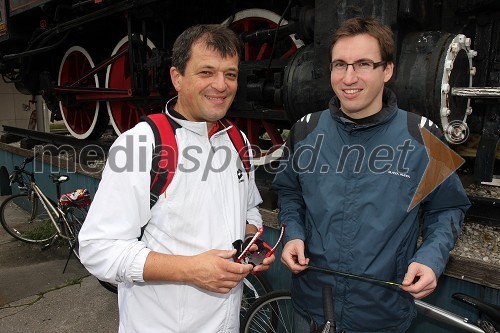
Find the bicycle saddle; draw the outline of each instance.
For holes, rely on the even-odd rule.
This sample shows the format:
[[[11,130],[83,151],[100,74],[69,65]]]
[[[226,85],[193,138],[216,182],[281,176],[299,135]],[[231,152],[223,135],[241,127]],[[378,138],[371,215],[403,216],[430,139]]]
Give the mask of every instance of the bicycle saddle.
[[[54,183],[63,183],[69,180],[69,177],[66,175],[61,175],[55,174],[57,175],[51,174],[50,173],[50,177]]]
[[[497,323],[500,323],[500,307],[493,304],[487,303],[480,300],[474,297],[461,293],[454,293],[452,296],[453,298],[462,302],[470,305],[479,310],[489,317]]]

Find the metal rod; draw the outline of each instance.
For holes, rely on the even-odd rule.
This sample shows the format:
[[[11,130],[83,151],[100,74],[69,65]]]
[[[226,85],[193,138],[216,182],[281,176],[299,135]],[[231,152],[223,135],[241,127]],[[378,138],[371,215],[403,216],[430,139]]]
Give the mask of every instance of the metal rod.
[[[500,87],[474,87],[468,88],[451,88],[451,95],[454,96],[466,97],[473,98],[471,97],[480,98],[500,98]]]
[[[483,333],[485,332],[477,326],[466,321],[469,319],[458,316],[453,313],[429,304],[415,298],[415,303],[417,307],[417,311],[422,314],[429,317],[459,328],[468,332]]]

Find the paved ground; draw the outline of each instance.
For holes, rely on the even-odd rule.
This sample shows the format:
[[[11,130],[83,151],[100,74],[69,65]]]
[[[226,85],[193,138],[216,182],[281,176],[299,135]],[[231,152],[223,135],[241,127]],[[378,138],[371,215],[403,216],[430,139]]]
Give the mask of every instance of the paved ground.
[[[65,273],[63,270],[68,253],[65,247],[52,247],[42,252],[40,246],[23,243],[15,240],[0,227],[0,333],[68,333],[89,333],[93,332],[106,333],[118,331],[118,318],[116,302],[116,295],[101,287],[97,280],[89,274],[74,256],[70,259]]]

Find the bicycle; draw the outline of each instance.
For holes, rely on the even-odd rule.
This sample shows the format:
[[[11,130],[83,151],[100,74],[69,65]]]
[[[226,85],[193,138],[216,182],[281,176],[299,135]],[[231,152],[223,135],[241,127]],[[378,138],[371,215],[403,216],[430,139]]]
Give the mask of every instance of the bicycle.
[[[5,230],[12,236],[21,241],[29,243],[43,243],[48,247],[60,238],[66,240],[72,252],[79,258],[78,249],[78,235],[90,205],[90,193],[85,189],[78,189],[70,193],[61,194],[61,184],[69,180],[67,175],[54,174],[48,175],[56,187],[56,192],[59,199],[56,203],[45,194],[36,182],[34,173],[26,170],[26,165],[33,161],[35,157],[27,157],[20,166],[15,166],[9,177],[11,187],[16,182],[20,192],[10,196],[4,200],[0,207],[0,221]]]
[[[240,322],[242,322],[251,306],[255,303],[255,301],[264,295],[272,291],[272,288],[268,281],[261,275],[249,275],[242,280],[243,286],[243,292],[240,311]]]
[[[290,291],[288,290],[275,290],[263,296],[256,300],[248,311],[240,326],[240,333],[261,332],[270,333],[274,333],[278,332],[283,333],[293,332],[293,308]],[[323,326],[311,328],[314,333],[335,333],[335,318],[333,304],[333,299],[331,287],[323,287],[323,303],[324,313],[326,320]]]
[[[267,332],[265,333],[280,332],[293,332],[293,309],[291,295],[288,290],[275,290],[259,298],[251,307],[248,311],[241,325],[241,332],[246,333]],[[486,320],[482,319],[472,322],[468,319],[427,303],[421,300],[415,299],[418,312],[426,316],[462,330],[459,332],[486,333],[500,333],[500,307],[495,305],[484,302],[474,297],[461,293],[454,293],[452,297],[481,311],[487,318]]]
[[[21,166],[15,166],[9,177],[11,188],[14,183],[18,184],[19,192],[10,196],[4,200],[0,206],[0,222],[6,231],[15,238],[26,243],[43,244],[45,249],[51,246],[60,238],[64,239],[69,245],[69,254],[63,272],[66,268],[72,253],[79,259],[78,235],[86,217],[91,201],[89,192],[85,189],[77,189],[69,193],[61,194],[61,184],[69,180],[68,175],[50,174],[49,177],[56,186],[57,203],[48,197],[37,184],[34,173],[26,170],[26,165],[32,162],[35,157],[29,157],[23,160]],[[110,291],[114,287],[112,284],[99,280],[100,284]]]

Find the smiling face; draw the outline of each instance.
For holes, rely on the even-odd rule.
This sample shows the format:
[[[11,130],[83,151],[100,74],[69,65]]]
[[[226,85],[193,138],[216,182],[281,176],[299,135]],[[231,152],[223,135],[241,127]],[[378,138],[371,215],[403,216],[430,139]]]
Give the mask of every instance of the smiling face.
[[[190,121],[203,122],[207,122],[210,131],[216,121],[224,117],[228,110],[235,96],[237,88],[238,64],[239,60],[237,55],[232,56],[222,57],[219,52],[208,48],[204,42],[197,42],[192,45],[191,55],[186,65],[184,74],[181,74],[177,68],[173,67],[170,70],[171,79],[174,86],[178,93],[178,98],[174,109]]]
[[[384,85],[392,76],[394,64],[390,62],[385,66],[380,66],[368,72],[362,73],[357,73],[352,66],[348,66],[345,72],[331,71],[331,85],[340,102],[341,107],[343,112],[350,117],[356,119],[364,118],[372,115],[380,111],[382,107],[382,98]],[[337,40],[332,49],[331,57],[332,61],[342,61],[350,64],[361,60],[377,62],[382,61],[379,44],[376,38],[368,34],[364,33],[359,35],[341,37]]]

